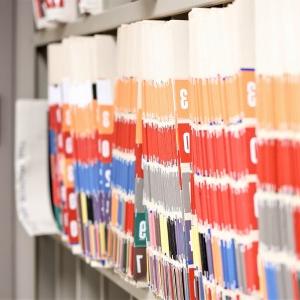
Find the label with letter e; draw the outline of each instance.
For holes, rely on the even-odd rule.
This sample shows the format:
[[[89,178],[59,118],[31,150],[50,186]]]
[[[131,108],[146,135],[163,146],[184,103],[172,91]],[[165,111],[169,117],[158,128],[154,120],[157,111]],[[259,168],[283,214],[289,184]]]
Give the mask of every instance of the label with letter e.
[[[134,243],[135,247],[146,247],[146,243],[148,234],[148,227],[147,223],[146,212],[136,212],[135,216],[134,235]]]

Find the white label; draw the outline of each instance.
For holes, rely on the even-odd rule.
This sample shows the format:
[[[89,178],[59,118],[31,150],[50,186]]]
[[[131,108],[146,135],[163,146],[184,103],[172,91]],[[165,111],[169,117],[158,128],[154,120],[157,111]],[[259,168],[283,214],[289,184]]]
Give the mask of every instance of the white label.
[[[50,85],[48,88],[48,98],[49,104],[57,104],[61,103],[62,99],[62,96],[61,87],[57,85]]]
[[[79,94],[81,98],[80,103],[79,105],[84,107],[85,106],[89,104],[93,99],[92,88],[92,84],[91,82],[87,82],[83,84],[81,84],[78,86]]]
[[[109,80],[100,80],[96,82],[97,86],[97,101],[99,104],[108,105],[112,105],[113,103],[113,89],[112,82]]]
[[[70,99],[70,83],[68,81],[64,81],[62,87],[62,102],[65,103],[69,103]]]

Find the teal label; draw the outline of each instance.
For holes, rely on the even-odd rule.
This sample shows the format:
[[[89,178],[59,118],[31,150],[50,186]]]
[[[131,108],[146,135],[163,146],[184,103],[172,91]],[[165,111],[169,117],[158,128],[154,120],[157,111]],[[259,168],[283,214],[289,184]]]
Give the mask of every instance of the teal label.
[[[146,247],[146,243],[148,235],[149,235],[148,228],[148,224],[147,219],[146,212],[137,212],[135,215],[134,235],[134,243],[135,247]]]

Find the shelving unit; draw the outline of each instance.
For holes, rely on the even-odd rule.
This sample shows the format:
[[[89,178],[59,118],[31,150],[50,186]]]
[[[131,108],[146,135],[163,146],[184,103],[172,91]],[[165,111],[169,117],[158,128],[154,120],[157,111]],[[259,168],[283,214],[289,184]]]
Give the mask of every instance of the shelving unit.
[[[103,300],[132,299],[155,299],[147,288],[137,288],[125,281],[111,269],[99,269],[93,268],[80,256],[72,254],[72,249],[64,243],[57,237],[49,237],[29,238],[16,220],[16,291],[16,299],[32,298],[43,299],[98,299]],[[46,46],[50,43],[60,41],[64,38],[73,35],[89,35],[106,32],[116,33],[117,27],[124,23],[128,23],[146,19],[156,19],[177,17],[186,13],[193,7],[206,7],[224,4],[232,1],[226,0],[139,0],[122,5],[103,12],[99,15],[82,17],[79,21],[71,24],[59,25],[53,29],[34,32],[32,24],[31,0],[17,0],[17,17],[16,55],[17,59],[16,68],[17,77],[16,84],[16,97],[42,98],[47,99],[47,63]]]
[[[232,2],[228,0],[168,0],[137,0],[137,1],[122,5],[103,12],[99,15],[83,17],[78,21],[74,23],[59,26],[54,29],[36,32],[34,36],[34,43],[36,47],[46,46],[49,43],[59,41],[63,38],[73,35],[87,35],[110,31],[114,30],[122,24],[148,19],[156,19],[174,16],[188,12],[192,7],[205,7],[218,5],[230,2]]]
[[[126,291],[130,291],[130,295],[136,299],[143,300],[148,300],[153,299],[153,295],[149,292],[147,288],[136,288],[131,284],[128,282],[124,280],[116,273],[115,273],[113,269],[107,268],[99,268],[90,266],[94,269],[104,276],[109,280],[115,283],[117,286]],[[56,243],[57,243],[66,250],[68,251],[77,257],[77,259],[81,260],[81,262],[85,264],[90,265],[90,261],[89,263],[84,256],[79,253],[76,253],[73,248],[64,242],[60,237],[61,236],[54,236],[56,237],[52,237],[55,242]]]

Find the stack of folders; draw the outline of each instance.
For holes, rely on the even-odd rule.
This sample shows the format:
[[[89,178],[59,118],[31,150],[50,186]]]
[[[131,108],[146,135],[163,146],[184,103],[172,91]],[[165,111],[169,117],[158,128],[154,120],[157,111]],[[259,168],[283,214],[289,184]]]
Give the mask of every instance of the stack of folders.
[[[82,254],[96,265],[107,266],[107,225],[110,219],[111,192],[110,185],[113,135],[113,79],[115,75],[115,42],[112,36],[100,35],[93,37],[75,37],[64,40],[62,44],[50,45],[48,50],[49,60],[49,79],[53,68],[64,69],[63,80],[60,79],[61,85],[54,85],[55,81],[49,81],[50,127],[51,153],[58,153],[56,162],[51,156],[52,187],[54,206],[62,211],[61,223],[68,242],[74,245],[79,243]],[[59,56],[64,59],[58,61]],[[61,124],[59,129],[56,123]]]
[[[299,299],[300,293],[300,200],[299,196],[300,186],[299,168],[300,164],[300,141],[299,137],[300,123],[300,46],[299,42],[300,26],[299,12],[300,4],[297,0],[286,0],[283,5],[276,1],[258,0],[256,4],[256,46],[257,68],[257,105],[258,173],[259,184],[256,199],[259,221],[259,260],[260,280],[262,296],[269,299]]]
[[[190,213],[189,184],[190,170],[190,141],[188,119],[188,26],[187,21],[174,20],[169,22],[157,21],[145,21],[135,24],[142,35],[137,41],[141,46],[140,75],[142,87],[142,110],[143,130],[142,163],[144,175],[144,192],[143,201],[147,209],[149,229],[149,236],[147,245],[148,273],[148,279],[151,290],[158,296],[164,299],[189,299],[190,282],[187,264],[191,259],[191,252],[189,242],[189,233],[191,221],[188,217]]]
[[[49,154],[51,177],[51,197],[54,210],[54,214],[59,228],[67,234],[67,230],[63,230],[63,224],[62,213],[64,197],[62,197],[65,185],[63,181],[64,177],[60,161],[63,161],[64,157],[64,153],[62,145],[62,80],[64,76],[64,64],[63,49],[61,44],[54,44],[48,47],[48,60],[49,64],[48,69],[48,84],[49,122]]]
[[[135,25],[123,25],[118,30],[117,44],[118,62],[118,79],[116,83],[115,102],[115,142],[113,147],[112,170],[112,194],[111,221],[108,233],[108,256],[113,263],[117,272],[128,281],[139,286],[145,286],[146,282],[146,222],[144,209],[142,204],[143,176],[141,168],[141,121],[138,100],[140,92],[140,85],[138,81],[138,45],[135,41],[134,36],[137,32],[132,30]]]
[[[258,285],[257,259],[258,243],[257,221],[254,208],[254,196],[256,188],[255,123],[255,103],[254,44],[254,4],[252,0],[238,0],[225,8],[193,9],[189,14],[190,89],[190,105],[189,109],[191,124],[191,159],[192,163],[191,190],[192,223],[191,234],[191,244],[195,271],[193,299],[235,298],[257,295]]]

